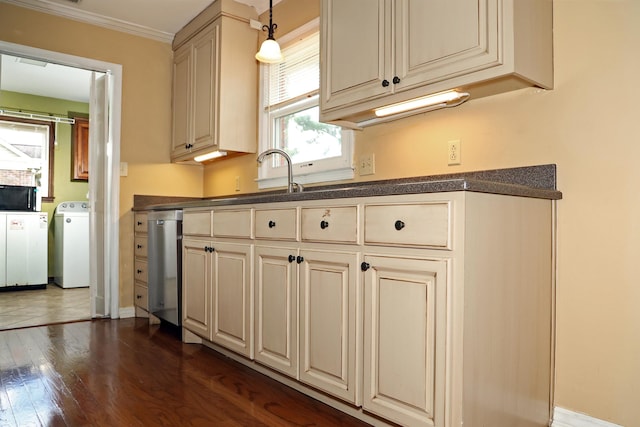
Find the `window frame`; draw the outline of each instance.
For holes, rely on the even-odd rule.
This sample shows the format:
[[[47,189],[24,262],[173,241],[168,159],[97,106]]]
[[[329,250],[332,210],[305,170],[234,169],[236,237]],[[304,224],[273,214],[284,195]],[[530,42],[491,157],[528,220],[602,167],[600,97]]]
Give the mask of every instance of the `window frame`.
[[[342,128],[341,142],[342,156],[308,162],[293,164],[294,181],[301,184],[306,184],[351,179],[355,177],[354,159],[354,135],[352,130]],[[258,147],[260,153],[273,147],[274,141],[273,124],[276,119],[307,108],[319,107],[319,89],[303,97],[287,101],[274,110],[264,108],[266,91],[265,86],[269,84],[269,64],[260,64],[259,99],[258,111],[259,121],[259,140]],[[257,182],[259,189],[287,186],[287,169],[281,159],[274,159],[274,161],[266,161],[259,165]],[[292,31],[278,40],[282,48],[292,44],[320,30],[319,17]]]
[[[55,146],[56,124],[55,122],[18,118],[4,115],[0,115],[0,121],[13,122],[30,124],[48,127],[48,177],[47,196],[42,198],[42,202],[53,202],[55,198],[54,195],[54,156]]]

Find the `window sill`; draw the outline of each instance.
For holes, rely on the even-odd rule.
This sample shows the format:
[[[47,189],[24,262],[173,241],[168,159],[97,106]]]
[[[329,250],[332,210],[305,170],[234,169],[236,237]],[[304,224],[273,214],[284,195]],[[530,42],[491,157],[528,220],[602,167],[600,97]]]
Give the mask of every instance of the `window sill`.
[[[344,168],[310,174],[294,174],[293,179],[294,182],[305,185],[306,184],[321,183],[325,182],[338,181],[349,179],[353,179],[355,175],[353,168],[349,167],[348,168]],[[266,189],[278,187],[287,187],[287,176],[282,176],[280,177],[258,178],[256,181],[259,189]]]

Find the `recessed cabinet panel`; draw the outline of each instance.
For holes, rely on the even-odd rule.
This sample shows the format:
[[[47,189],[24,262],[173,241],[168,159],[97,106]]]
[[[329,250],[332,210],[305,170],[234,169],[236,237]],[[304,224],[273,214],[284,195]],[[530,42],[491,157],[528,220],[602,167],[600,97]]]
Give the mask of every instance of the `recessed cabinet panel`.
[[[293,240],[297,240],[298,236],[297,215],[297,208],[289,209],[278,209],[256,210],[255,215],[255,238],[260,239]]]
[[[250,209],[244,209],[240,210],[216,210],[213,217],[213,232],[216,237],[226,237],[251,238],[252,222],[252,213]]]
[[[190,102],[191,98],[192,74],[191,56],[192,52],[192,45],[185,45],[174,53],[173,74],[173,86],[172,111],[173,117],[172,140],[172,155],[176,156],[184,154],[188,151],[187,146],[190,140],[190,135],[189,118],[191,115],[192,107]]]
[[[255,360],[297,379],[298,365],[297,267],[295,258],[298,254],[298,250],[293,248],[271,247],[256,246],[255,251]]]
[[[374,244],[432,247],[444,249],[451,249],[450,203],[446,202],[440,203],[408,204],[378,205],[365,205],[365,243]]]
[[[356,299],[358,279],[357,265],[358,257],[355,253],[308,251],[299,252],[304,261],[300,265],[300,380],[347,401],[357,404],[359,400],[357,375],[356,316]]]
[[[444,369],[446,333],[446,298],[447,292],[446,261],[438,261],[404,258],[365,256],[365,262],[371,266],[365,274],[364,303],[365,322],[364,331],[365,343],[364,356],[364,393],[363,408],[403,425],[419,425],[444,426],[444,388],[445,380]]]
[[[148,289],[146,284],[142,284],[134,283],[134,293],[135,295],[134,304],[139,307],[145,310],[148,310]]]
[[[316,208],[303,208],[301,211],[301,237],[303,241],[333,242],[344,243],[357,243],[358,232],[358,220],[357,216],[358,210],[356,206],[338,207]]]
[[[209,210],[205,211],[191,211],[185,210],[183,213],[183,235],[189,235],[206,236],[208,237],[212,235],[212,211]]]
[[[134,218],[134,232],[137,233],[147,233],[148,229],[147,214],[145,213],[135,213]]]
[[[136,236],[134,239],[134,253],[136,257],[142,257],[146,258],[148,253],[147,238],[146,234],[145,236]]]
[[[211,245],[211,241],[192,239],[183,239],[183,327],[204,338],[210,339],[211,311],[211,294],[210,287],[211,263],[209,254],[205,248]]]
[[[135,280],[140,282],[147,283],[148,281],[148,265],[146,260],[139,259],[135,259],[134,264],[134,276]]]

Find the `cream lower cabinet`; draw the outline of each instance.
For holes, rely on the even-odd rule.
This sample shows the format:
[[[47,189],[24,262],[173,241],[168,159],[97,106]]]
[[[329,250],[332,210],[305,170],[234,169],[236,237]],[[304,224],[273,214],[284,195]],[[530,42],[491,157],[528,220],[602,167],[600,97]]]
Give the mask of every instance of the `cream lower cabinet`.
[[[299,277],[300,381],[354,404],[359,404],[359,389],[358,382],[360,377],[359,348],[356,337],[359,323],[357,305],[359,277],[358,266],[359,253],[333,250],[305,250],[300,251]]]
[[[362,267],[364,271],[364,387],[363,408],[371,412],[404,425],[444,426],[445,394],[445,370],[447,319],[447,260],[437,260],[395,256],[381,256],[365,255]]]
[[[210,339],[211,331],[211,262],[209,249],[211,242],[207,240],[188,238],[183,238],[183,284],[182,288],[183,302],[183,312],[182,327],[206,339]]]
[[[298,375],[298,307],[297,248],[255,245],[255,300],[254,304],[255,316],[255,360],[271,368],[297,379]]]

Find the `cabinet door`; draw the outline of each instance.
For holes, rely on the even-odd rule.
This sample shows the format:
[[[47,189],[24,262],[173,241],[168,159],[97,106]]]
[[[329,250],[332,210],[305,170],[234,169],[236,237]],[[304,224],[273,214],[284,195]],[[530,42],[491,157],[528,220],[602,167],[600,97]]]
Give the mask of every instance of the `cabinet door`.
[[[172,157],[178,156],[187,153],[188,149],[187,146],[191,140],[191,132],[189,118],[191,114],[192,67],[191,63],[192,51],[192,47],[189,43],[176,51],[174,55],[173,70],[173,98],[172,107],[173,118],[172,122],[173,126],[172,131]]]
[[[299,253],[303,260],[299,268],[300,306],[300,380],[335,396],[355,404],[359,404],[358,372],[361,368],[358,364],[357,325],[358,310],[356,302],[357,298],[358,270],[357,271],[358,254],[348,252],[330,252],[305,250]]]
[[[217,60],[219,37],[219,25],[216,23],[196,37],[193,42],[193,87],[192,91],[193,97],[192,107],[193,133],[193,149],[196,150],[215,145],[215,133],[216,125],[215,121],[216,87],[218,80],[218,67]]]
[[[497,4],[496,0],[395,0],[395,22],[394,26],[395,56],[394,73],[401,81],[393,88],[396,91],[415,86],[433,83],[493,66],[499,65],[498,35],[501,30],[499,26]]]
[[[323,21],[321,27],[321,112],[388,93],[391,85],[383,86],[383,82],[391,73],[391,2],[387,0],[323,0],[321,14]]]
[[[295,261],[299,250],[291,248],[256,246],[255,251],[255,347],[255,360],[281,372],[296,378],[298,374],[298,361],[297,274],[297,265]]]
[[[364,387],[363,408],[403,425],[444,426],[445,370],[445,354],[447,278],[447,261],[365,255],[362,267],[366,270],[364,284]]]
[[[252,282],[252,244],[241,244],[213,242],[212,286],[213,316],[211,336],[211,341],[223,346],[248,357],[252,357]]]
[[[205,240],[192,239],[184,238],[183,243],[183,327],[200,336],[209,339],[210,335],[211,313],[211,257],[205,248],[210,247],[212,242]]]

